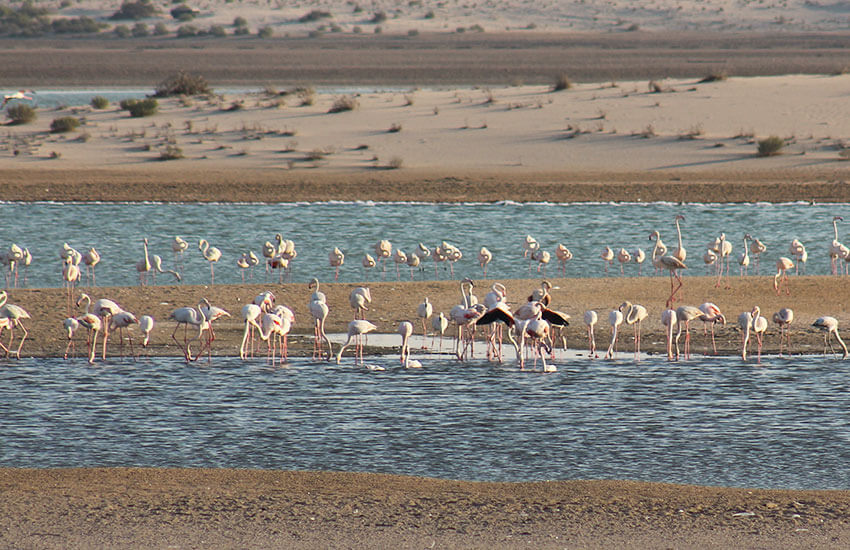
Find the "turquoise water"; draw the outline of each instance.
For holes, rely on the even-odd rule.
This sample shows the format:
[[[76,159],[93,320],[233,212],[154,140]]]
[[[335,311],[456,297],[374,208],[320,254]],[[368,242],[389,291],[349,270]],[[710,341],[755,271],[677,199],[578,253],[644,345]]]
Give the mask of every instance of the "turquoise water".
[[[735,358],[700,358],[674,365],[658,359],[603,361],[561,359],[556,373],[520,371],[512,362],[501,365],[476,360],[462,364],[444,357],[423,356],[424,369],[402,370],[395,356],[370,357],[369,364],[387,369],[379,372],[355,366],[349,357],[340,365],[294,359],[284,367],[271,367],[262,359],[214,358],[212,364],[186,364],[178,358],[118,359],[90,366],[81,359],[25,359],[0,363],[0,465],[11,467],[119,466],[260,468],[381,472],[471,480],[636,479],[650,481],[753,487],[828,489],[850,489],[850,362],[815,357],[767,358],[762,366],[745,365]]]
[[[732,274],[736,272],[745,232],[762,240],[768,248],[761,261],[760,273],[774,274],[776,258],[789,255],[788,245],[796,237],[808,247],[809,259],[805,271],[810,274],[828,274],[830,267],[827,251],[833,237],[832,216],[850,213],[850,204],[675,204],[671,203],[591,204],[522,204],[509,202],[465,204],[384,203],[353,202],[232,204],[168,203],[38,203],[0,202],[0,214],[6,222],[0,226],[0,246],[7,247],[13,242],[30,250],[34,259],[26,274],[28,287],[56,287],[62,285],[59,252],[64,242],[82,252],[93,245],[103,257],[95,272],[99,286],[121,286],[137,284],[136,262],[143,257],[142,237],[150,238],[150,254],[160,255],[166,268],[175,266],[170,241],[179,234],[191,243],[184,259],[184,283],[210,283],[210,267],[196,246],[201,237],[222,251],[222,259],[214,266],[217,283],[239,283],[243,274],[235,262],[242,253],[252,249],[262,260],[262,243],[273,240],[276,233],[295,242],[298,255],[291,264],[291,282],[305,282],[314,276],[326,281],[334,277],[327,255],[336,245],[347,255],[339,277],[344,282],[397,278],[391,261],[386,272],[362,269],[361,260],[383,238],[410,254],[420,241],[432,249],[445,240],[461,249],[464,257],[454,265],[455,277],[482,277],[476,254],[485,245],[494,255],[487,272],[490,278],[538,278],[537,265],[522,257],[522,242],[529,233],[553,256],[545,272],[552,277],[558,272],[554,251],[557,243],[563,243],[575,254],[565,271],[569,277],[596,277],[604,275],[600,253],[605,246],[633,250],[640,246],[649,257],[653,244],[647,236],[657,228],[668,247],[676,247],[675,214],[683,213],[682,231],[690,274],[707,274],[702,258],[708,243],[724,231],[733,246]],[[411,275],[417,279],[450,278],[449,266],[428,261]],[[272,281],[261,267],[253,273],[254,282]],[[637,276],[638,266],[633,263],[624,265],[626,276]],[[647,261],[642,268],[643,275],[653,272]],[[403,266],[401,276],[410,279],[411,271]],[[616,260],[610,274],[620,274]],[[173,277],[161,276],[160,282],[173,282]],[[751,260],[751,273],[755,272],[755,258]]]

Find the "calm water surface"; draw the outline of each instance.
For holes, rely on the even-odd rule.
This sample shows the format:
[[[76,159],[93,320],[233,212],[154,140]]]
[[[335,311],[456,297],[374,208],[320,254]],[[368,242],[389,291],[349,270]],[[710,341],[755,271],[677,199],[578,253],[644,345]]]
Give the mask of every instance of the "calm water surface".
[[[81,252],[93,245],[104,257],[97,267],[98,285],[135,285],[139,278],[134,266],[143,256],[141,238],[149,237],[151,254],[160,255],[166,268],[175,265],[170,242],[179,234],[191,243],[183,261],[186,284],[209,283],[211,270],[197,248],[198,239],[204,238],[224,253],[215,267],[216,283],[239,283],[243,275],[235,263],[242,253],[252,249],[261,259],[262,243],[273,240],[276,233],[295,242],[298,255],[292,263],[291,281],[304,282],[315,276],[326,281],[334,276],[326,255],[336,246],[347,255],[339,280],[347,282],[397,277],[391,261],[386,276],[376,270],[365,272],[360,261],[383,238],[410,254],[420,241],[432,249],[444,240],[460,248],[464,256],[454,267],[456,277],[481,277],[476,253],[484,245],[495,255],[487,273],[493,278],[540,277],[522,254],[522,242],[529,233],[553,256],[547,274],[556,274],[555,246],[562,242],[575,254],[565,273],[572,277],[603,276],[603,263],[599,256],[604,247],[651,250],[650,232],[657,228],[668,247],[676,247],[675,213],[686,216],[681,228],[691,274],[706,274],[702,259],[708,243],[724,231],[734,247],[732,263],[734,274],[746,232],[760,239],[769,247],[760,264],[761,273],[775,273],[776,258],[789,255],[788,244],[796,237],[808,247],[809,260],[805,271],[810,274],[829,274],[828,246],[833,237],[832,216],[843,215],[850,221],[850,204],[680,204],[662,203],[588,204],[546,204],[491,203],[463,204],[375,203],[351,202],[250,204],[146,203],[42,203],[0,202],[0,216],[8,222],[0,225],[0,247],[14,243],[29,248],[35,260],[27,271],[27,286],[49,287],[62,285],[59,252],[64,241]],[[426,261],[423,270],[412,274],[417,279],[449,278],[449,267],[441,263],[436,273],[432,261]],[[254,275],[254,282],[269,281],[261,267]],[[626,275],[637,276],[637,264],[626,264]],[[845,227],[839,224],[839,239],[847,241]],[[174,282],[172,276],[162,275],[160,282]],[[403,266],[401,275],[409,279],[412,273]],[[643,273],[653,269],[645,263]]]
[[[272,368],[259,359],[243,363],[237,359],[215,358],[212,365],[188,364],[173,358],[115,361],[89,366],[83,360],[29,359],[0,363],[0,465],[15,467],[116,466],[221,467],[361,471],[476,480],[623,479],[753,487],[850,489],[850,363],[817,357],[768,358],[763,366],[745,365],[735,358],[701,358],[676,365],[650,358],[639,362],[623,359],[612,362],[565,359],[558,362],[558,373],[521,372],[513,364],[497,365],[475,360],[464,364],[429,355],[422,370],[403,370],[394,357],[372,357],[369,362],[387,369],[373,372],[345,360],[339,365],[296,359],[283,368]]]

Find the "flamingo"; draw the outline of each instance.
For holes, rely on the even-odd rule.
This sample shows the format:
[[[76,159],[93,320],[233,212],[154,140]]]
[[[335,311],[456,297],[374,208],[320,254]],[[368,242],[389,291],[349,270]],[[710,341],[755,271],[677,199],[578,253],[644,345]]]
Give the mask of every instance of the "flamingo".
[[[203,354],[203,348],[200,349],[196,357],[192,357],[190,346],[195,340],[200,340],[203,331],[209,329],[210,325],[208,320],[204,315],[200,307],[201,301],[197,307],[183,307],[173,310],[168,318],[177,322],[171,338],[180,346],[180,342],[176,339],[176,333],[180,326],[184,325],[184,334],[183,351],[186,362],[196,360]],[[186,333],[189,325],[198,328],[198,335],[188,340]]]
[[[414,249],[413,255],[420,259],[420,263],[426,258],[430,257],[431,252],[429,248],[420,242],[415,250]]]
[[[678,247],[672,251],[672,255],[681,262],[684,262],[686,258],[686,251],[684,247],[683,247],[681,230],[680,227],[680,220],[684,220],[685,218],[682,214],[677,214],[674,219],[676,225],[677,233],[677,241]]]
[[[744,237],[744,245],[742,253],[739,256],[738,262],[740,266],[740,276],[743,277],[748,269],[750,263],[749,250],[749,241],[752,237],[747,233]]]
[[[449,327],[449,319],[442,311],[437,315],[431,318],[431,328],[434,329],[434,333],[431,337],[431,348],[434,348],[434,338],[436,338],[438,333],[440,336],[440,346],[439,351],[443,352],[443,335]]]
[[[70,256],[66,259],[63,271],[63,281],[67,288],[67,307],[69,315],[71,314],[74,289],[77,283],[80,279],[80,271],[78,266],[72,262],[74,257]]]
[[[658,259],[667,254],[667,247],[661,240],[659,231],[655,230],[649,235],[649,240],[654,240],[655,242],[651,257],[654,268],[655,266],[656,274],[662,267],[657,263]]]
[[[400,360],[405,368],[421,368],[422,366],[421,362],[415,359],[410,359],[409,339],[413,332],[413,324],[408,321],[402,321],[398,327],[397,332],[402,338],[400,349]]]
[[[92,303],[90,297],[85,293],[81,293],[76,304],[79,308],[84,300],[87,302],[86,307],[87,314],[90,306],[93,314],[100,318],[101,322],[101,327],[104,331],[102,349],[102,358],[106,360],[106,352],[109,333],[109,322],[114,315],[125,310],[113,301],[108,299],[102,298]]]
[[[136,268],[139,274],[139,285],[144,287],[147,282],[147,274],[151,271],[152,267],[148,251],[148,238],[143,238],[144,257],[136,263]]]
[[[605,273],[607,277],[609,264],[613,263],[614,255],[614,251],[609,247],[611,246],[606,246],[603,250],[600,256],[605,263]]]
[[[209,324],[209,334],[208,349],[210,348],[210,344],[215,340],[215,335],[213,327],[213,322],[224,317],[230,317],[230,313],[219,307],[211,305],[209,301],[205,298],[201,299],[200,307],[201,311]]]
[[[102,327],[102,322],[101,318],[94,314],[89,312],[90,299],[86,305],[86,309],[83,315],[76,317],[76,321],[87,330],[87,346],[88,362],[93,365],[97,344],[97,336]]]
[[[801,263],[805,274],[805,265],[807,261],[807,252],[805,247],[802,242],[795,238],[792,241],[789,247],[789,252],[797,261],[795,267],[795,274],[799,274],[799,268]]]
[[[383,268],[382,272],[385,276],[386,268],[386,260],[391,257],[392,251],[392,247],[391,243],[387,240],[380,240],[374,247],[375,256],[378,263],[381,263],[383,259]]]
[[[461,250],[455,246],[443,241],[442,246],[446,253],[446,259],[449,263],[450,271],[450,277],[453,279],[454,274],[453,267],[456,262],[460,260],[463,256]]]
[[[424,343],[424,339],[427,335],[426,322],[433,314],[433,306],[430,301],[428,297],[425,297],[423,302],[417,306],[417,316],[422,319],[423,333],[423,349],[425,348]]]
[[[790,334],[788,333],[788,329],[793,320],[794,316],[793,310],[790,308],[782,308],[773,315],[773,322],[778,326],[780,333],[780,348],[779,355],[782,356],[783,342],[786,342],[790,353]]]
[[[289,319],[272,313],[263,313],[261,321],[260,338],[267,342],[267,356],[271,355],[271,362],[274,366],[277,347],[280,347],[280,365],[287,357],[286,337],[291,329],[291,323]]]
[[[726,264],[726,274],[728,279],[729,273],[729,258],[731,257],[733,246],[728,240],[727,242],[725,233],[721,233],[719,239],[715,242],[716,249],[712,249],[718,254],[718,264],[719,268],[718,273],[718,278],[714,288],[720,287],[723,274],[724,264],[724,259]],[[726,288],[730,288],[730,287],[727,281]]]
[[[532,259],[538,263],[537,271],[540,273],[542,268],[542,275],[545,276],[545,266],[551,261],[551,255],[547,250],[539,249],[532,254]]]
[[[674,359],[673,350],[673,331],[678,321],[678,317],[676,311],[671,309],[665,309],[661,315],[662,324],[665,326],[665,330],[668,360],[672,361]],[[677,346],[675,358],[678,359],[678,348]]]
[[[717,354],[715,338],[715,332],[714,328],[716,323],[721,322],[725,327],[726,319],[717,305],[711,302],[704,302],[697,308],[705,314],[705,317],[701,319],[704,323],[704,333],[705,335],[707,326],[710,322],[711,328],[711,339],[714,355]]]
[[[168,273],[172,274],[176,278],[176,282],[180,282],[182,279],[181,275],[177,271],[169,269],[162,269],[162,258],[157,255],[152,255],[151,258],[152,268],[154,275],[154,284],[156,280],[156,273]]]
[[[518,354],[521,359],[520,364],[521,368],[524,368],[523,352],[525,337],[529,337],[536,352],[535,357],[535,364],[537,355],[541,357],[544,372],[556,372],[557,368],[553,365],[547,364],[543,350],[551,354],[552,350],[551,345],[547,341],[550,337],[550,325],[544,319],[533,319],[523,322],[524,326],[522,332],[522,337],[519,344]]]
[[[345,349],[351,344],[353,339],[355,342],[355,364],[357,364],[359,355],[360,363],[363,363],[363,348],[359,337],[375,330],[377,330],[377,326],[370,322],[365,320],[353,320],[348,325],[347,339],[338,352],[336,358],[337,364],[341,362],[341,357]]]
[[[344,263],[345,254],[337,247],[333,247],[335,248],[328,254],[329,262],[331,267],[335,268],[335,275],[334,280],[337,282],[340,268]]]
[[[679,271],[688,267],[685,264],[677,258],[671,255],[666,255],[657,258],[657,266],[664,269],[667,269],[670,273],[671,294],[667,300],[666,304],[668,308],[676,301],[676,294],[682,289],[683,285],[682,277]],[[679,286],[674,286],[674,278],[678,285]]]
[[[838,265],[837,261],[839,258],[843,259],[849,252],[846,246],[839,242],[838,238],[837,223],[839,221],[843,221],[843,217],[839,216],[834,216],[832,221],[834,230],[834,238],[831,243],[829,251],[831,262],[831,266],[832,274],[834,275],[838,274]]]
[[[620,248],[617,254],[617,259],[620,264],[621,270],[621,276],[624,276],[624,264],[630,262],[632,259],[631,254],[624,248]]]
[[[135,315],[126,311],[121,311],[112,316],[110,320],[110,330],[114,330],[117,328],[119,332],[119,344],[120,354],[123,358],[123,342],[124,338],[122,329],[127,328],[133,324],[138,324],[139,322]],[[132,337],[128,329],[128,337],[130,344],[131,354],[135,361],[135,354],[133,347]]]
[[[785,291],[786,295],[790,295],[790,290],[788,284],[787,270],[794,266],[794,264],[788,257],[780,257],[776,262],[777,272],[775,276],[773,285],[777,295],[781,294],[782,283],[784,282]]]
[[[710,274],[712,265],[715,266],[714,270],[716,273],[716,268],[717,254],[710,248],[706,250],[703,256],[703,261],[707,268],[707,273]]]
[[[309,311],[314,320],[314,343],[313,358],[317,358],[321,360],[323,357],[323,352],[322,339],[328,344],[328,361],[332,355],[332,346],[325,332],[324,325],[329,312],[328,306],[326,302],[317,300],[311,300],[308,304]]]
[[[310,301],[316,301],[320,302],[325,303],[327,302],[326,295],[322,292],[319,289],[320,284],[318,279],[314,277],[308,284],[308,290],[313,290],[313,291],[310,297]]]
[[[64,359],[68,360],[68,353],[71,348],[75,348],[73,338],[80,325],[79,321],[73,317],[69,317],[63,320],[63,330],[65,331],[67,338],[67,343],[64,355]]]
[[[370,288],[366,287],[360,286],[355,288],[350,292],[349,299],[351,307],[354,309],[354,319],[365,319],[365,312],[369,310],[368,306],[372,301]]]
[[[638,276],[641,276],[642,272],[642,265],[646,259],[646,255],[642,248],[636,248],[631,252],[632,260],[638,264]]]
[[[556,257],[559,263],[559,272],[565,276],[566,270],[566,263],[573,258],[573,254],[564,244],[558,243],[555,250]]]
[[[759,273],[760,255],[765,252],[766,252],[767,248],[765,244],[755,237],[750,244],[750,251],[755,257],[755,261],[756,275],[760,274]]]
[[[622,312],[619,310],[612,310],[609,314],[609,323],[612,328],[612,334],[611,341],[605,356],[606,359],[613,359],[614,355],[616,342],[620,325],[623,323],[624,317]]]
[[[182,274],[183,268],[183,258],[184,252],[188,249],[189,243],[184,239],[179,236],[175,236],[172,241],[171,245],[174,256],[174,263],[175,269]]]
[[[478,260],[479,264],[482,269],[483,273],[483,278],[487,279],[487,266],[492,260],[492,253],[485,247],[481,247],[478,254]]]
[[[598,314],[592,310],[587,310],[584,315],[584,322],[587,327],[587,331],[589,346],[589,351],[588,358],[599,358],[596,354],[596,346],[594,334],[594,328],[598,321]]]
[[[544,306],[548,306],[551,302],[551,296],[549,291],[553,288],[551,284],[548,280],[542,280],[540,288],[534,290],[531,295],[527,299],[528,302],[540,302]]]
[[[243,361],[247,358],[248,352],[246,345],[251,340],[250,352],[253,357],[253,329],[263,331],[258,321],[264,312],[262,308],[253,303],[247,304],[241,309],[241,314],[244,324],[243,338],[240,347],[240,357]]]
[[[438,246],[434,248],[430,255],[434,262],[435,274],[435,280],[438,276],[438,264],[447,260],[447,251],[438,245]]]
[[[763,345],[763,337],[768,326],[768,322],[766,318],[761,315],[759,306],[755,306],[752,311],[752,329],[756,336],[758,347],[758,353],[757,362],[761,363],[760,357]]]
[[[280,255],[284,251],[283,239],[282,235],[279,233],[275,235],[276,245],[271,243],[270,241],[266,241],[263,245],[261,251],[266,260],[266,272],[270,272],[270,263],[272,259]]]
[[[144,337],[141,344],[143,348],[147,348],[149,343],[150,335],[154,327],[155,321],[153,317],[149,315],[142,315],[139,319],[139,323],[140,329]]]
[[[635,354],[635,358],[638,359],[640,352],[640,344],[641,338],[640,329],[642,321],[647,318],[648,312],[644,306],[625,301],[620,305],[618,309],[623,315],[623,321],[628,325],[634,325],[635,335],[634,334]]]
[[[396,266],[397,276],[397,280],[400,280],[400,266],[406,264],[407,260],[407,255],[402,249],[396,248],[394,252],[392,257],[394,262]]]
[[[370,255],[366,253],[363,258],[361,263],[367,275],[366,277],[368,281],[368,271],[372,269],[376,266],[376,262],[374,258]]]
[[[31,94],[36,93],[32,90],[27,89],[23,89],[11,94],[5,94],[2,104],[0,104],[0,109],[4,108],[6,104],[10,101],[15,100],[26,100],[30,101],[33,100],[33,97],[26,94]]]
[[[245,282],[245,271],[250,269],[251,265],[246,252],[243,252],[241,256],[236,260],[236,265],[240,270],[241,280],[244,285]]]
[[[420,258],[414,253],[407,256],[407,264],[410,269],[410,279],[413,280],[414,276],[414,268],[420,267]]]
[[[83,262],[86,266],[86,276],[90,286],[96,286],[95,275],[95,266],[101,261],[101,256],[97,250],[93,247],[90,247],[87,251],[82,254],[82,258]]]
[[[27,284],[27,274],[28,266],[31,265],[32,260],[32,256],[28,248],[24,248],[22,256],[22,262],[24,266],[24,286],[28,285]]]
[[[828,316],[818,317],[812,325],[812,326],[821,330],[824,332],[824,355],[826,355],[826,351],[827,345],[833,353],[835,353],[830,341],[830,337],[833,333],[836,339],[843,349],[843,354],[842,359],[846,359],[848,354],[848,349],[838,333],[838,320],[834,317]]]
[[[252,303],[260,308],[264,312],[270,312],[275,305],[276,297],[272,291],[266,290],[257,295],[252,301]]]
[[[217,247],[211,247],[206,239],[200,239],[198,245],[204,259],[210,263],[211,275],[211,284],[214,284],[214,263],[220,260],[222,253]]]
[[[486,307],[482,304],[476,304],[470,305],[460,304],[455,306],[450,310],[449,317],[453,323],[457,325],[457,337],[455,350],[455,354],[459,360],[463,361],[468,347],[470,351],[470,357],[474,357],[474,336],[475,324],[486,312]],[[463,342],[463,350],[460,349]]]
[[[683,324],[686,332],[685,347],[684,355],[686,360],[690,358],[690,322],[697,319],[706,322],[718,322],[723,315],[719,313],[711,314],[707,314],[697,307],[683,305],[676,309],[678,329],[676,337],[676,355],[678,358],[679,352],[679,341],[682,331]]]

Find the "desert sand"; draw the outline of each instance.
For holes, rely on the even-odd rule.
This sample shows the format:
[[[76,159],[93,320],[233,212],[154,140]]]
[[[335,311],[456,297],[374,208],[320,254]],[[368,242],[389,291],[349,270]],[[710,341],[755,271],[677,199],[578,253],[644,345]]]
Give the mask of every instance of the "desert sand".
[[[258,92],[162,101],[159,115],[134,120],[115,106],[41,109],[35,123],[5,127],[0,154],[0,200],[27,200],[485,200],[850,201],[843,153],[850,126],[844,109],[846,21],[837,3],[793,2],[780,5],[718,2],[592,3],[579,1],[547,5],[516,2],[373,4],[361,11],[335,3],[269,7],[255,3],[200,3],[196,26],[225,25],[244,15],[252,34],[267,24],[275,38],[174,39],[177,23],[162,15],[144,23],[166,22],[171,36],[145,39],[4,39],[0,62],[9,89],[129,86],[151,88],[180,68],[198,68],[214,86],[242,86]],[[190,547],[375,547],[616,548],[729,547],[842,548],[850,542],[848,491],[782,491],[680,486],[623,481],[564,481],[501,484],[410,478],[356,473],[219,470],[115,469],[47,470],[0,470],[0,546],[13,548]],[[663,304],[667,279],[555,280],[554,304],[576,317],[586,308],[614,308],[625,295],[648,304]],[[240,287],[165,287],[96,289],[130,309],[161,302],[154,314],[163,320],[170,309],[206,298],[238,315],[239,307],[268,285]],[[792,277],[791,290],[799,321],[792,336],[795,352],[816,353],[822,350],[820,335],[806,328],[829,296],[830,312],[847,322],[842,278]],[[443,310],[458,299],[457,282],[393,283],[373,283],[374,319],[388,333],[426,294]],[[685,277],[684,301],[695,305],[710,296],[732,318],[756,300],[768,313],[785,304],[766,277],[750,277],[717,294],[712,278]],[[34,318],[23,355],[55,355],[65,348],[57,314],[47,310],[63,296],[61,288],[11,291],[9,300],[27,307]],[[307,352],[304,285],[275,286],[279,301],[294,305],[298,319],[293,353]],[[340,331],[349,317],[347,285],[322,285],[334,307],[329,330]],[[235,355],[241,324],[232,319],[219,322],[214,353]],[[62,16],[88,15],[105,20],[116,7],[85,1],[58,8]],[[772,134],[786,140],[784,155],[756,158],[757,141]],[[165,321],[157,326],[151,353],[178,354]],[[46,132],[53,118],[79,116],[83,126],[69,135]],[[316,93],[312,104],[281,92],[298,86],[332,86],[335,93]],[[643,345],[657,354],[663,341],[655,309]],[[536,285],[536,281],[504,281],[515,304]],[[738,331],[721,327],[719,345],[723,353],[736,353]],[[333,114],[327,112],[341,94],[357,101],[356,110]],[[573,89],[552,93],[553,79],[563,72],[575,79]],[[295,22],[312,9],[327,9],[333,17],[317,22]],[[573,349],[584,345],[580,323],[573,323],[568,343]],[[158,161],[167,145],[179,147],[184,159]],[[706,340],[697,326],[694,351],[703,351]],[[701,83],[704,76],[726,72],[728,79]],[[368,23],[380,9],[388,12],[381,24]],[[774,352],[777,338],[772,328],[766,344]]]

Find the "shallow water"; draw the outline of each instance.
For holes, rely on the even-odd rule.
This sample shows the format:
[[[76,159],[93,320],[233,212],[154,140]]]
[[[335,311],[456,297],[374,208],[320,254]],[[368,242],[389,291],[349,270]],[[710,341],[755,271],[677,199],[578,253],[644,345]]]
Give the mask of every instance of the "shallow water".
[[[59,252],[64,241],[81,252],[93,245],[103,257],[95,272],[100,286],[120,286],[138,284],[135,263],[143,257],[141,238],[149,237],[151,254],[161,255],[165,267],[175,267],[170,241],[179,234],[191,244],[183,259],[185,284],[205,284],[210,282],[210,266],[197,250],[200,237],[222,250],[222,259],[214,266],[216,283],[239,283],[243,274],[234,262],[250,248],[262,259],[262,244],[278,233],[295,242],[298,255],[292,262],[291,282],[305,282],[314,276],[326,281],[334,277],[326,255],[337,245],[347,255],[339,279],[345,282],[396,278],[395,265],[390,261],[385,275],[378,269],[366,272],[360,264],[365,252],[374,255],[374,244],[385,238],[409,254],[420,241],[432,249],[444,240],[460,248],[465,256],[453,266],[455,277],[482,277],[476,253],[484,245],[495,255],[487,271],[490,278],[540,277],[534,265],[521,255],[525,234],[532,234],[553,257],[545,273],[556,275],[555,245],[562,242],[575,254],[565,271],[569,277],[591,277],[604,275],[600,253],[605,246],[630,250],[640,247],[650,256],[653,243],[647,237],[656,228],[669,248],[676,247],[675,214],[685,215],[682,227],[690,274],[706,274],[702,258],[709,241],[724,231],[733,245],[732,274],[736,273],[744,235],[747,231],[769,246],[759,266],[762,274],[774,274],[776,258],[789,255],[788,246],[794,237],[808,246],[809,260],[805,269],[808,274],[829,274],[828,246],[833,237],[832,216],[850,213],[850,204],[769,204],[580,203],[542,204],[497,203],[443,204],[345,202],[248,204],[148,203],[56,203],[0,202],[0,217],[15,221],[0,226],[0,247],[14,243],[29,248],[35,260],[26,271],[27,287],[54,287],[62,285]],[[412,274],[416,279],[450,278],[449,266],[427,261],[422,270]],[[261,266],[252,274],[255,282],[271,281]],[[626,275],[637,276],[637,264],[625,264]],[[409,280],[411,271],[403,265],[400,276]],[[159,282],[174,282],[172,275],[160,275]],[[641,270],[645,274],[653,270],[647,261]],[[619,274],[619,264],[615,261],[610,273]],[[751,259],[751,273],[755,271],[755,258]],[[839,239],[845,227],[839,224]]]
[[[370,357],[367,363],[387,369],[377,372],[359,366],[347,354],[340,365],[293,359],[283,367],[271,367],[262,359],[215,358],[211,364],[187,364],[175,358],[120,359],[90,366],[81,359],[27,359],[0,363],[0,467],[128,466],[270,468],[274,469],[363,471],[475,480],[622,479],[751,487],[827,489],[850,489],[850,390],[850,363],[818,357],[768,358],[760,368],[733,358],[701,358],[674,364],[653,357],[635,363],[627,354],[615,361],[589,360],[580,357],[557,360],[558,373],[522,372],[511,361],[502,365],[476,360],[461,364],[444,356],[423,356],[424,369],[402,370],[396,356]]]

